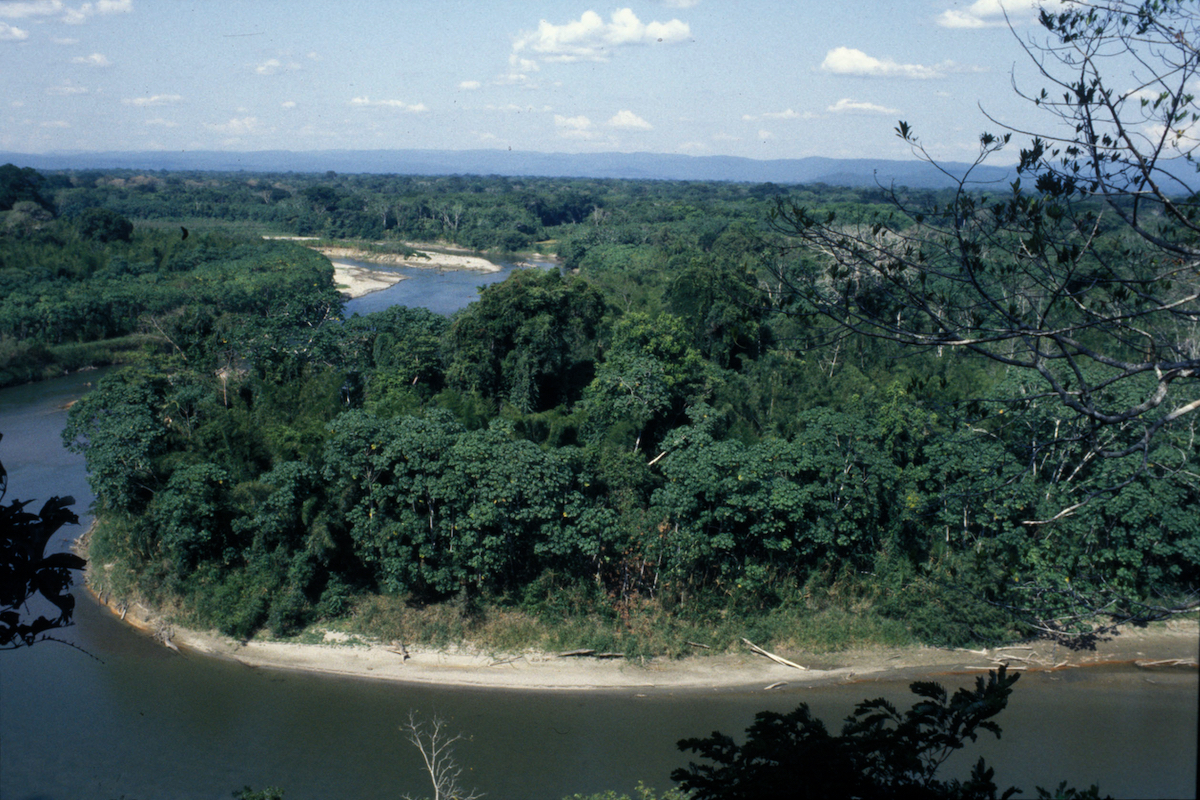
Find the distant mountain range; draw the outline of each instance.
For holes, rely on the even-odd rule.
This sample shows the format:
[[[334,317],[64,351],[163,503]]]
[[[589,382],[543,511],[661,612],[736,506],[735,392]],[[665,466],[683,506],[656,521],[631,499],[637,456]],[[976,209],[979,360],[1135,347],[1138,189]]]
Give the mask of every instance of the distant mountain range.
[[[565,154],[493,150],[332,150],[324,151],[200,151],[70,152],[39,154],[0,153],[0,162],[42,169],[112,169],[202,171],[381,173],[419,175],[480,175],[714,181],[789,184],[823,184],[853,187],[891,185],[918,188],[941,188],[954,185],[952,179],[924,161],[908,160],[807,158],[763,160],[726,156],[696,156],[644,153]],[[985,166],[977,169],[972,178],[987,183],[1008,183],[1015,177],[1011,168]],[[939,166],[956,176],[964,173],[969,164],[947,163]]]

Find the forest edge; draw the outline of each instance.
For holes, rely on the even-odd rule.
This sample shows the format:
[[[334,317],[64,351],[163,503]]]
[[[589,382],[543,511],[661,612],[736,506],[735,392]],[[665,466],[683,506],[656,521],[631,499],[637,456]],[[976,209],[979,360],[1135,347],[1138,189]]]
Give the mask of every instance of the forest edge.
[[[91,598],[124,622],[187,656],[193,654],[236,661],[246,666],[420,684],[517,690],[626,690],[664,692],[686,690],[788,690],[877,680],[906,681],[935,676],[982,674],[1002,664],[1027,672],[1071,670],[1108,665],[1125,665],[1147,671],[1196,670],[1200,659],[1200,620],[1179,618],[1141,628],[1128,625],[1098,640],[1093,649],[1071,649],[1043,638],[981,650],[916,645],[904,647],[864,646],[829,652],[801,651],[784,654],[805,668],[803,672],[749,652],[646,659],[572,657],[546,652],[495,653],[473,650],[467,645],[444,648],[375,640],[346,631],[313,627],[325,640],[319,643],[259,635],[245,642],[216,632],[177,627],[165,614],[140,602],[127,603],[97,594],[90,580],[86,583]],[[76,542],[76,553],[86,558],[88,534]],[[104,568],[89,561],[88,570]]]

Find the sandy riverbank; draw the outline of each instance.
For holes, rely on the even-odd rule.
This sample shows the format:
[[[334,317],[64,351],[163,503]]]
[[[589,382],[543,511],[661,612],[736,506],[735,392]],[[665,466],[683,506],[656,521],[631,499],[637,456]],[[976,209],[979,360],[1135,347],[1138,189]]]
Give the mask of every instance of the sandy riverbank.
[[[137,604],[126,609],[125,622],[150,633],[169,631],[170,641],[185,655],[197,654],[234,660],[249,666],[428,684],[536,690],[634,690],[641,691],[793,688],[874,680],[912,680],[925,676],[987,671],[1003,663],[1020,670],[1062,670],[1125,662],[1146,669],[1195,669],[1200,656],[1200,627],[1195,620],[1178,620],[1144,629],[1127,628],[1097,644],[1094,650],[1072,650],[1044,641],[986,650],[971,650],[924,647],[889,648],[867,647],[829,653],[779,652],[781,656],[806,668],[801,671],[750,652],[692,657],[678,660],[655,659],[632,661],[531,652],[496,654],[457,649],[441,650],[362,640],[339,632],[325,631],[323,643],[300,643],[263,638],[241,643],[219,634],[176,627],[165,628],[149,610]]]
[[[500,265],[478,256],[447,253],[434,250],[425,250],[417,249],[414,255],[406,255],[395,253],[384,253],[352,247],[313,247],[313,249],[331,259],[347,259],[379,265],[441,270],[472,270],[484,272],[500,272]]]
[[[405,279],[402,275],[382,270],[374,270],[337,261],[331,261],[334,268],[334,283],[341,293],[350,299],[358,298],[376,291],[388,288]]]
[[[361,266],[362,263],[384,266],[442,270],[471,270],[483,272],[499,272],[502,266],[482,257],[446,252],[428,245],[404,243],[416,252],[410,255],[387,253],[351,246],[320,246],[306,243],[319,241],[313,237],[268,236],[264,238],[299,242],[329,258],[335,270],[334,283],[347,298],[353,299],[390,287],[403,280],[404,276],[385,270],[377,270]],[[360,264],[349,264],[346,260],[356,261]]]

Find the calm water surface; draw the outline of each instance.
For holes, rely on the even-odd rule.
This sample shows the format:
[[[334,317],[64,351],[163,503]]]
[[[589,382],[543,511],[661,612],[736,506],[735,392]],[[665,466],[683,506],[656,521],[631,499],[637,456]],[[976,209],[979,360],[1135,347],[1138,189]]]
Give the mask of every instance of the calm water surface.
[[[344,313],[346,317],[356,314],[364,315],[396,305],[421,306],[440,314],[450,314],[478,298],[479,289],[505,280],[517,266],[511,263],[495,261],[501,268],[498,272],[452,271],[420,268],[390,267],[344,259],[338,259],[345,263],[369,269],[387,271],[402,275],[406,278],[389,288],[346,302]],[[534,260],[529,263],[532,268],[547,269],[555,267],[551,262]]]
[[[910,696],[904,682],[877,682],[811,689],[795,684],[781,691],[668,692],[642,696],[637,692],[534,692],[444,689],[246,668],[233,662],[171,653],[97,607],[79,590],[78,624],[63,636],[83,649],[52,643],[0,654],[0,798],[7,800],[61,800],[125,798],[226,798],[241,785],[285,787],[287,800],[326,798],[388,798],[427,792],[415,753],[398,730],[410,711],[442,715],[470,737],[457,751],[470,770],[467,781],[494,798],[555,798],[612,788],[628,792],[639,780],[665,789],[670,771],[687,760],[673,745],[680,737],[742,732],[759,709],[787,711],[803,700],[831,724],[845,716],[860,699],[884,695],[906,707]],[[1118,797],[1188,797],[1195,793],[1198,698],[1197,675],[1107,668],[1023,677],[1001,722],[1002,742],[985,742],[954,767],[962,775],[981,753],[996,767],[1001,785],[1017,784],[1030,796],[1035,785],[1052,786],[1064,779],[1082,787],[1098,780],[1103,791]],[[0,457],[11,475],[8,499],[72,494],[81,517],[91,500],[81,461],[58,445],[67,402],[85,392],[97,373],[81,373],[62,380],[0,391]],[[388,291],[405,290],[394,302],[421,306],[420,281],[428,276],[470,300],[476,294],[466,277],[492,279],[490,275],[424,272]],[[77,529],[61,534],[51,548],[64,548]],[[966,685],[971,677],[942,676],[947,685]]]

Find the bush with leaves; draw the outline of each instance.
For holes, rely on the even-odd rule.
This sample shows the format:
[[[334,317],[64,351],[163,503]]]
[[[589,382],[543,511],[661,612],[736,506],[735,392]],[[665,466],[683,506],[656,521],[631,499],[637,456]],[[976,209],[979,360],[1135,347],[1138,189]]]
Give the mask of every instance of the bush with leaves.
[[[36,514],[24,510],[30,501],[15,500],[7,505],[0,504],[0,649],[14,649],[46,639],[51,631],[71,626],[75,601],[70,589],[72,582],[71,569],[83,569],[87,562],[75,554],[63,552],[46,555],[45,550],[50,537],[64,524],[78,524],[78,517],[66,507],[75,501],[70,497],[51,497]],[[58,610],[53,618],[40,613],[35,619],[27,620],[31,602],[40,597]],[[7,487],[7,474],[0,462],[0,501],[4,498]]]
[[[747,742],[738,746],[730,736],[716,732],[706,739],[686,739],[679,742],[680,750],[692,750],[710,762],[676,769],[671,777],[696,800],[749,800],[768,797],[813,798],[903,798],[907,800],[992,800],[1011,797],[1021,791],[1013,786],[998,794],[993,772],[980,757],[966,781],[939,778],[938,771],[952,755],[986,731],[1000,738],[1001,729],[992,719],[1004,709],[1020,674],[1009,675],[1004,667],[976,679],[974,689],[961,688],[951,696],[939,683],[915,681],[909,688],[921,699],[903,713],[883,698],[860,702],[836,737],[802,704],[790,713],[760,712],[747,732]],[[1096,786],[1082,794],[1059,785],[1059,796],[1096,797]]]

